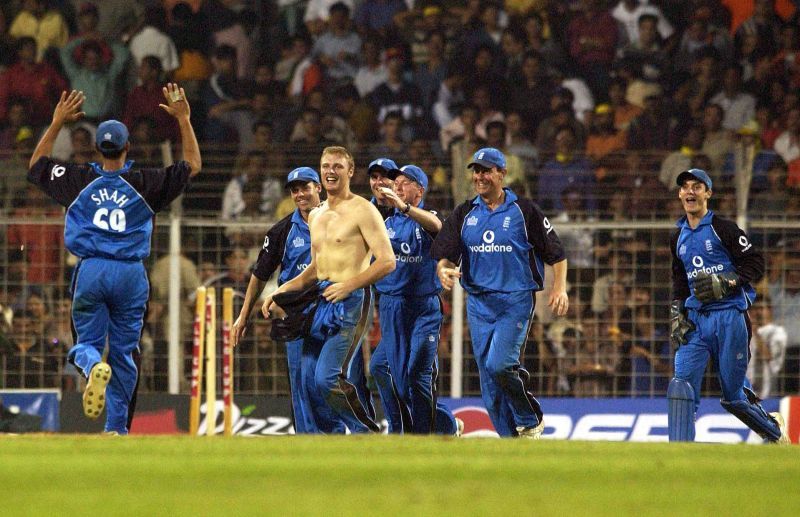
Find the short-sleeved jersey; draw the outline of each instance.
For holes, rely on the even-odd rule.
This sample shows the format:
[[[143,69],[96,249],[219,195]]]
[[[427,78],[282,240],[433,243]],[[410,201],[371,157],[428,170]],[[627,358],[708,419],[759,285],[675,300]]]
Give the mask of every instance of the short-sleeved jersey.
[[[552,265],[565,259],[564,250],[555,230],[536,203],[524,198],[519,198],[509,189],[505,189],[505,199],[503,204],[491,211],[479,195],[458,206],[445,222],[432,247],[432,255],[435,260],[447,259],[461,266],[461,284],[468,293],[475,294],[483,292],[513,292],[527,290],[542,290],[544,283],[544,263]]]
[[[100,257],[122,260],[141,260],[149,256],[154,215],[166,207],[184,191],[189,181],[191,170],[187,162],[181,161],[165,169],[131,170],[132,161],[127,162],[122,169],[115,171],[104,171],[97,163],[81,164],[66,163],[42,156],[28,172],[28,181],[38,186],[53,199],[66,208],[65,227],[65,245],[71,253],[81,258]]]
[[[441,285],[436,274],[436,261],[432,258],[430,251],[435,235],[427,231],[417,222],[407,215],[395,209],[393,214],[385,220],[385,224],[395,256],[396,262],[396,269],[385,277],[375,283],[375,287],[379,293],[394,296],[412,296],[419,297],[437,294],[441,289]],[[424,205],[420,203],[418,207],[423,209]]]
[[[263,245],[251,274],[263,281],[267,282],[280,265],[281,270],[278,280],[278,286],[296,277],[306,269],[311,261],[311,244],[309,227],[297,208],[293,213],[282,219],[270,229],[265,237]]]
[[[708,211],[696,228],[692,229],[684,215],[677,223],[677,227],[671,238],[673,297],[685,301],[685,306],[692,309],[715,310],[732,308],[746,311],[754,301],[756,294],[751,284],[760,280],[764,273],[764,258],[751,243],[745,233],[733,221],[714,215],[713,211]],[[694,281],[701,270],[709,274],[716,274],[733,272],[740,276],[743,286],[734,293],[725,298],[703,304],[693,294]]]

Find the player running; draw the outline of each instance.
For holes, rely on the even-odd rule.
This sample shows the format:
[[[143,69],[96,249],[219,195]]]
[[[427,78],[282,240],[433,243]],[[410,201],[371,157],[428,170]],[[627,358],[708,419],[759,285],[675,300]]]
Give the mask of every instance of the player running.
[[[479,370],[482,397],[495,429],[501,437],[514,436],[539,439],[544,429],[543,413],[538,402],[529,391],[529,375],[521,363],[535,304],[535,293],[544,287],[544,263],[553,265],[555,279],[548,303],[556,315],[566,315],[569,300],[566,291],[567,261],[560,241],[554,229],[539,207],[531,200],[520,198],[509,189],[503,187],[506,170],[505,155],[495,148],[484,148],[477,151],[468,167],[473,171],[473,184],[478,196],[458,206],[445,222],[433,245],[432,256],[438,260],[437,273],[443,287],[450,290],[458,277],[467,294],[467,317],[470,329],[473,351]]]
[[[386,203],[393,207],[393,213],[386,219],[385,224],[396,258],[396,270],[377,282],[375,288],[379,294],[379,306],[381,341],[372,357],[370,370],[378,385],[382,403],[391,433],[411,432],[419,434],[437,433],[452,435],[459,433],[457,423],[449,409],[436,402],[436,380],[439,334],[442,321],[442,308],[439,296],[441,285],[436,275],[436,263],[430,255],[430,246],[443,224],[436,213],[425,208],[423,198],[428,186],[428,179],[423,170],[414,165],[407,165],[398,170],[390,171],[390,179],[394,180],[394,190],[385,187],[381,193]]]
[[[280,267],[278,282],[279,286],[299,275],[311,261],[311,246],[308,222],[309,213],[320,204],[321,185],[318,173],[310,167],[298,167],[288,174],[285,187],[290,191],[296,210],[274,225],[265,236],[264,243],[252,272],[240,313],[233,325],[233,342],[234,348],[244,336],[253,307],[264,287],[276,270]],[[288,367],[290,391],[295,432],[299,434],[325,432],[323,433],[343,432],[342,424],[327,411],[316,411],[319,406],[312,403],[313,394],[309,394],[302,381],[303,347],[304,337],[289,336],[289,329],[280,324],[285,320],[274,320],[271,329],[271,336],[274,340],[285,342]],[[306,363],[311,359],[305,358]]]
[[[670,441],[695,441],[695,414],[700,402],[700,386],[709,358],[717,365],[723,398],[720,404],[768,442],[789,443],[783,419],[779,413],[766,413],[746,378],[751,327],[747,311],[757,296],[753,286],[764,274],[764,258],[734,222],[715,215],[707,206],[712,194],[712,181],[704,170],[691,168],[678,176],[679,195],[685,214],[677,223],[677,228],[671,236],[673,299],[671,306],[671,342],[678,348],[675,355],[675,376],[670,383],[667,394],[669,410],[668,423]]]
[[[369,286],[393,271],[395,262],[388,236],[380,215],[374,205],[350,191],[350,180],[355,170],[352,155],[344,147],[326,147],[322,153],[320,171],[328,199],[309,215],[312,259],[305,271],[280,287],[266,298],[262,308],[265,317],[272,310],[273,298],[280,294],[303,290],[315,285],[322,294],[314,314],[309,333],[311,338],[322,344],[314,376],[314,384],[330,407],[335,411],[353,433],[378,432],[379,427],[370,416],[348,377],[355,354],[366,335],[367,325],[372,309],[372,298]]]
[[[138,369],[139,344],[149,289],[147,273],[142,261],[149,256],[154,215],[165,208],[182,193],[191,178],[201,171],[201,154],[190,120],[190,109],[183,90],[171,82],[162,89],[167,103],[159,106],[178,120],[181,136],[183,160],[165,169],[134,169],[132,161],[126,160],[130,147],[127,127],[116,119],[103,122],[97,127],[96,146],[102,157],[100,163],[78,164],[63,162],[49,158],[57,135],[65,123],[75,122],[85,114],[79,110],[85,98],[81,91],[63,92],[54,112],[52,121],[39,142],[31,158],[28,179],[65,208],[65,245],[79,260],[72,278],[72,319],[76,336],[74,344],[67,358],[89,378],[83,396],[83,411],[89,418],[97,418],[108,403],[105,433],[127,435],[133,415]],[[107,363],[101,358],[107,341],[108,345]]]

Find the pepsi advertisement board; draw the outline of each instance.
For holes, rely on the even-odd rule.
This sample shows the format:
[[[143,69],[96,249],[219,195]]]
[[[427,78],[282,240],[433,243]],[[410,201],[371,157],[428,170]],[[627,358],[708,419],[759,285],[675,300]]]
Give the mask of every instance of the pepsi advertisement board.
[[[667,399],[608,398],[604,399],[570,398],[545,398],[538,399],[544,412],[545,429],[543,439],[655,442],[668,442],[667,415]],[[762,439],[739,420],[721,407],[719,399],[703,397],[697,414],[696,427],[696,441],[714,443],[761,443]],[[489,437],[497,435],[480,398],[468,398],[456,399],[444,398],[439,400],[454,412],[455,416],[463,420],[465,425],[464,437]],[[761,402],[767,412],[778,411],[780,399],[768,399]]]

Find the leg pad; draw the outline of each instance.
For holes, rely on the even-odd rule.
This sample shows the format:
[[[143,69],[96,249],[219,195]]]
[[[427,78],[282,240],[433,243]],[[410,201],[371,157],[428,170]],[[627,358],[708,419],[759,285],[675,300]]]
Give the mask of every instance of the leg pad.
[[[668,403],[668,419],[669,441],[694,441],[695,435],[695,430],[694,391],[691,385],[687,381],[675,378],[673,378],[668,387],[667,393]]]

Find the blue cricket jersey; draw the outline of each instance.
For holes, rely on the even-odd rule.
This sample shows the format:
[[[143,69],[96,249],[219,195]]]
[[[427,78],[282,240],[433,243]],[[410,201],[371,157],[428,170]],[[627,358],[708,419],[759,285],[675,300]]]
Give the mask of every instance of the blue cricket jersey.
[[[396,259],[396,269],[391,273],[375,283],[375,288],[379,293],[394,296],[409,296],[420,297],[438,294],[441,289],[441,285],[436,274],[436,261],[430,256],[430,250],[435,236],[428,232],[417,222],[407,215],[395,209],[392,215],[385,220],[385,224]],[[418,208],[423,208],[423,202],[419,203]]]
[[[274,225],[267,234],[253,270],[252,274],[263,281],[268,281],[279,265],[281,269],[278,279],[278,285],[285,283],[296,277],[306,269],[311,261],[311,244],[309,227],[297,208],[295,211]]]
[[[518,197],[509,189],[505,189],[505,201],[494,210],[490,210],[479,195],[459,205],[445,222],[433,245],[432,254],[436,261],[445,258],[461,266],[461,284],[468,293],[475,294],[486,292],[511,292],[542,289],[544,284],[544,263],[552,265],[565,259],[563,248],[554,228],[538,206],[530,200]]]
[[[132,161],[127,162],[122,169],[115,171],[105,171],[96,163],[78,165],[41,157],[28,172],[28,181],[37,185],[58,203],[67,208],[65,222],[65,245],[71,253],[81,258],[98,257],[128,261],[141,260],[149,256],[154,214],[166,207],[183,192],[189,181],[191,170],[187,162],[181,161],[165,169],[132,170]]]
[[[671,235],[672,275],[674,298],[684,300],[687,308],[695,309],[714,310],[733,308],[746,311],[755,300],[756,293],[751,284],[756,282],[764,275],[764,258],[754,247],[744,232],[732,221],[715,215],[712,211],[708,211],[696,228],[692,229],[684,215],[677,223],[677,230]],[[703,304],[693,294],[694,281],[701,270],[709,274],[716,274],[732,272],[739,276],[743,285],[737,291],[725,298]]]

